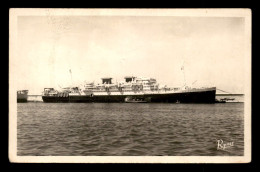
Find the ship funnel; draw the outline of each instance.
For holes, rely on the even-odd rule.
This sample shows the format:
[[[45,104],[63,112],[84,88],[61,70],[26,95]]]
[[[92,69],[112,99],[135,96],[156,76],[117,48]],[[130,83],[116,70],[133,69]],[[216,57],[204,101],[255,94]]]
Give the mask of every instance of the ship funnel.
[[[133,80],[137,77],[129,76],[125,76],[127,77],[123,77],[125,78],[125,82],[130,82],[135,81]]]
[[[104,83],[108,84],[112,84],[112,78],[102,78],[102,84],[106,84]]]

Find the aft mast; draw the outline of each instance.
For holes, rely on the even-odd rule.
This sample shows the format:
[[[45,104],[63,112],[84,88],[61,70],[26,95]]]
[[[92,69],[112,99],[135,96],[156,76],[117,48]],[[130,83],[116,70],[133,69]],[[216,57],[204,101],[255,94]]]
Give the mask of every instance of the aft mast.
[[[185,74],[184,65],[185,61],[184,60],[181,68],[181,70],[183,71],[184,85],[184,89],[186,86],[186,81]]]

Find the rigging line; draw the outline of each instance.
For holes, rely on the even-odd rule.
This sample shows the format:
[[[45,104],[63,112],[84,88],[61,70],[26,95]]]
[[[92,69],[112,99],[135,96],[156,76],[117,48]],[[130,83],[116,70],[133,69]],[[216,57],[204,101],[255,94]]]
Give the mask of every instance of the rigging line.
[[[219,89],[217,89],[217,90],[231,94],[232,94],[232,93]]]

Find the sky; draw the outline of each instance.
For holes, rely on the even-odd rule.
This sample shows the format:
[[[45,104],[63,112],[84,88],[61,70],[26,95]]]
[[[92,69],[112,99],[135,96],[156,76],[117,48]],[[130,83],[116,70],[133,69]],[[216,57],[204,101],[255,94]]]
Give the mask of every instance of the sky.
[[[244,67],[245,53],[244,18],[234,17],[205,17],[147,16],[132,17],[124,16],[61,16],[57,17],[49,16],[18,16],[18,38],[17,42],[18,46],[18,50],[15,62],[12,66],[15,68],[15,81],[18,89],[28,89],[30,94],[41,94],[44,87],[52,87],[56,88],[77,85],[86,81],[100,83],[102,77],[112,77],[114,82],[123,80],[124,76],[130,75],[155,78],[160,84],[164,84],[170,87],[178,87],[184,84],[195,87],[208,87],[215,86],[219,89],[232,93],[244,93]],[[183,65],[185,70],[180,70]]]

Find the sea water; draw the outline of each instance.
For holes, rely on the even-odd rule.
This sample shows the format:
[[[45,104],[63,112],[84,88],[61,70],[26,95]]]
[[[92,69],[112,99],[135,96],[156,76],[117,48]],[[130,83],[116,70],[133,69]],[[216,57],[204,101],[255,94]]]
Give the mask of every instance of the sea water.
[[[202,104],[183,104],[161,103],[40,103],[31,102],[29,103],[18,103],[17,124],[17,145],[18,156],[242,156],[244,153],[244,103]]]

